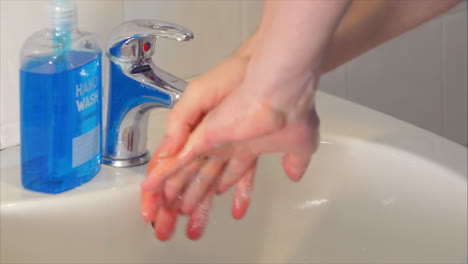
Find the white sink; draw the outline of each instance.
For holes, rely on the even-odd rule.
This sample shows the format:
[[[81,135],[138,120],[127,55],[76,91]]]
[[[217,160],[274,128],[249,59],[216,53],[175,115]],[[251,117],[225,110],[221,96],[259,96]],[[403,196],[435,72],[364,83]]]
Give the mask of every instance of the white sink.
[[[139,214],[139,184],[144,178],[145,166],[128,169],[117,169],[104,166],[99,174],[90,183],[71,191],[57,195],[46,195],[23,190],[20,184],[19,148],[15,147],[1,152],[1,263],[278,263],[467,263],[467,149],[438,136],[387,116],[321,92],[317,100],[322,121],[322,143],[306,175],[300,183],[292,183],[283,175],[278,156],[273,155],[263,158],[259,167],[251,208],[243,221],[230,219],[231,192],[216,199],[205,236],[198,242],[189,241],[184,235],[186,220],[180,221],[175,237],[169,242],[160,242],[154,238],[151,226],[144,223]],[[150,122],[150,149],[154,149],[161,136],[166,112],[154,113]]]

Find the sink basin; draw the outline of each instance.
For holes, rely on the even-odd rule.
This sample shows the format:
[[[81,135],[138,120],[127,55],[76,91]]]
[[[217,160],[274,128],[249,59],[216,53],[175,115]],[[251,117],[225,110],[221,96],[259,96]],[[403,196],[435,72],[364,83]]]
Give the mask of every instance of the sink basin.
[[[194,242],[184,237],[186,218],[180,220],[174,238],[168,242],[160,242],[153,237],[152,228],[143,222],[139,214],[139,184],[144,178],[146,166],[122,169],[103,166],[101,172],[89,183],[63,194],[49,195],[26,191],[20,186],[19,147],[14,147],[1,152],[1,263],[278,263],[467,263],[467,149],[448,140],[388,116],[324,93],[318,93],[318,107],[322,121],[322,139],[320,148],[301,183],[291,183],[282,172],[278,155],[269,155],[262,158],[257,175],[251,207],[245,219],[238,221],[231,219],[230,214],[232,191],[216,199],[206,233],[200,241]],[[161,138],[166,111],[151,114],[149,148],[153,150]]]

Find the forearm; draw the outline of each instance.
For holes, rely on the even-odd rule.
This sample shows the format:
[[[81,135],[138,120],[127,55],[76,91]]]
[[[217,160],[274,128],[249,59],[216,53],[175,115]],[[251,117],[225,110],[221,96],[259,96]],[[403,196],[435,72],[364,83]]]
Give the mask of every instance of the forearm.
[[[461,0],[374,0],[370,1],[362,0],[354,0],[342,20],[332,39],[331,44],[327,51],[322,69],[323,73],[330,71],[388,40],[393,38],[423,23],[455,6]]]
[[[309,67],[319,67],[323,53],[328,45],[350,1],[348,0],[317,0],[313,1],[307,0],[293,0],[291,1],[265,1],[262,19],[260,26],[257,33],[257,39],[254,56],[251,58],[258,63],[261,68],[268,68],[270,72],[290,70],[297,71]]]
[[[309,100],[313,94],[325,51],[348,5],[349,0],[317,0],[313,1],[305,0],[301,1],[265,1],[262,20],[259,28],[248,44],[243,50],[250,54],[244,84],[251,94],[256,94],[256,98],[263,98],[265,105],[281,110],[289,109],[299,104],[301,99]]]

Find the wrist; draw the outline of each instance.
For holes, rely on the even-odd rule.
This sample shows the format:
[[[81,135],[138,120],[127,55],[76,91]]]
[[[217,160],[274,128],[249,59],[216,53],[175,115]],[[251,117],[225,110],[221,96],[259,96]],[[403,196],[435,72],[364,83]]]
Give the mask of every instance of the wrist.
[[[306,109],[313,99],[315,95],[316,85],[319,79],[319,71],[313,69],[313,67],[298,67],[295,65],[289,69],[273,66],[262,61],[257,61],[254,56],[249,62],[243,84],[241,88],[246,93],[250,94],[252,98],[259,98],[263,105],[267,105],[276,110],[284,112],[299,111]]]
[[[241,58],[245,60],[249,61],[254,53],[258,45],[259,41],[259,35],[260,35],[259,31],[257,31],[238,48],[233,52],[233,55]]]

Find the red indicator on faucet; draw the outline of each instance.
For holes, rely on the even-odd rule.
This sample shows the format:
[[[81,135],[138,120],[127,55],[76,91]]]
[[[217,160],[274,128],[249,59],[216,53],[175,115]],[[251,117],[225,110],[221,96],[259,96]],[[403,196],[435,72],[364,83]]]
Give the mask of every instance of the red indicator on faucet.
[[[144,51],[148,51],[151,47],[151,44],[148,42],[146,42],[143,47]]]

